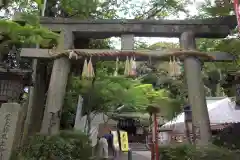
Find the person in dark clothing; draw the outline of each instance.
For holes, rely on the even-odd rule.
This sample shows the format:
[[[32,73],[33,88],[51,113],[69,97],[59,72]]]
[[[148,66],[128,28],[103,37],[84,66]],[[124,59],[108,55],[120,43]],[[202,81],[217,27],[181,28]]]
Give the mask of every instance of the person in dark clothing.
[[[104,134],[104,136],[103,137],[107,140],[108,144],[108,146],[112,148],[113,146],[113,135],[111,134],[111,130],[109,133]]]
[[[106,138],[108,142],[112,141],[113,137],[113,134],[112,136],[111,132],[104,134],[103,138],[104,136],[105,140]]]
[[[108,144],[108,148],[112,150],[113,156],[115,156],[115,149],[113,143],[113,134],[111,134],[111,130],[109,133],[104,134],[104,136],[103,137],[107,140]]]

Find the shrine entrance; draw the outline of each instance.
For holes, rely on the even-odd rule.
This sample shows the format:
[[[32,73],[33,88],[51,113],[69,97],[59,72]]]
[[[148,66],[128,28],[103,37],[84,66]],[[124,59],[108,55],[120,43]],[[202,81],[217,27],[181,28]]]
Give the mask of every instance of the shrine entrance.
[[[140,120],[132,118],[123,118],[118,121],[117,129],[118,127],[118,129],[126,131],[128,134],[129,143],[146,143],[145,140],[146,140],[148,124],[143,124],[145,123],[140,121]]]
[[[233,57],[227,53],[220,52],[204,53],[197,51],[196,47],[195,38],[225,38],[236,25],[236,20],[234,16],[226,17],[196,20],[106,20],[96,20],[86,21],[61,18],[50,18],[42,17],[40,22],[44,26],[53,31],[61,32],[61,37],[57,48],[49,49],[43,49],[23,48],[21,52],[21,57],[36,59],[43,61],[49,59],[54,61],[52,71],[48,92],[45,112],[43,120],[41,132],[46,133],[55,134],[59,132],[60,113],[62,108],[64,95],[71,66],[71,61],[74,61],[82,65],[85,58],[90,59],[93,64],[97,61],[106,61],[110,60],[114,61],[117,57],[121,60],[126,60],[126,57],[133,57],[137,61],[146,61],[151,57],[153,61],[159,60],[164,61],[169,61],[170,57],[175,57],[183,62],[188,90],[189,103],[192,107],[193,125],[194,131],[200,131],[198,145],[208,144],[211,136],[210,131],[209,121],[201,72],[201,67],[204,61],[233,61]],[[155,51],[149,50],[134,50],[134,36],[161,37],[179,37],[181,49],[177,50],[159,50]],[[81,37],[88,38],[107,38],[117,36],[121,37],[122,46],[122,50],[102,50],[74,49],[74,39]],[[35,70],[36,75],[38,75],[38,70]]]

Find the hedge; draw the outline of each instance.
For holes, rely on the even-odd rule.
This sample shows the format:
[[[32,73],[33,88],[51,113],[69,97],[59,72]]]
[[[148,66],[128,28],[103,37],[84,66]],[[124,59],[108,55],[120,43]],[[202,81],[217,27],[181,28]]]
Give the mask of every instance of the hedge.
[[[92,154],[92,148],[88,137],[82,133],[70,131],[63,131],[58,135],[52,136],[36,135],[30,138],[29,144],[18,151],[17,154],[12,155],[12,159],[17,160],[15,159],[22,160],[89,160]]]
[[[172,146],[168,146],[160,147],[159,151],[160,153],[160,160],[240,160],[240,155],[239,153],[235,151],[231,151],[225,148],[221,148],[213,145],[209,146],[201,147],[196,147],[192,145],[176,145]]]

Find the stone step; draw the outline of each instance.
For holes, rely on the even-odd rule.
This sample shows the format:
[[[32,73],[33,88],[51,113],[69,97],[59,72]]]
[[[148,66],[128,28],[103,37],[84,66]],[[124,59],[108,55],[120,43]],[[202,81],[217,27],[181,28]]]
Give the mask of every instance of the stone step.
[[[114,160],[114,157],[112,156],[107,157],[109,158],[102,158],[100,159],[96,157],[91,157],[91,160]]]

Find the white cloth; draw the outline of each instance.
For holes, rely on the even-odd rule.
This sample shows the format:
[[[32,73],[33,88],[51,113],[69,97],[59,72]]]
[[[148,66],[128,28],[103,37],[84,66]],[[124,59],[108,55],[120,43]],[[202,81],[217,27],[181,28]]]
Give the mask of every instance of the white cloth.
[[[99,143],[98,150],[98,154],[100,158],[108,158],[108,143],[106,139],[104,138],[100,138]]]

